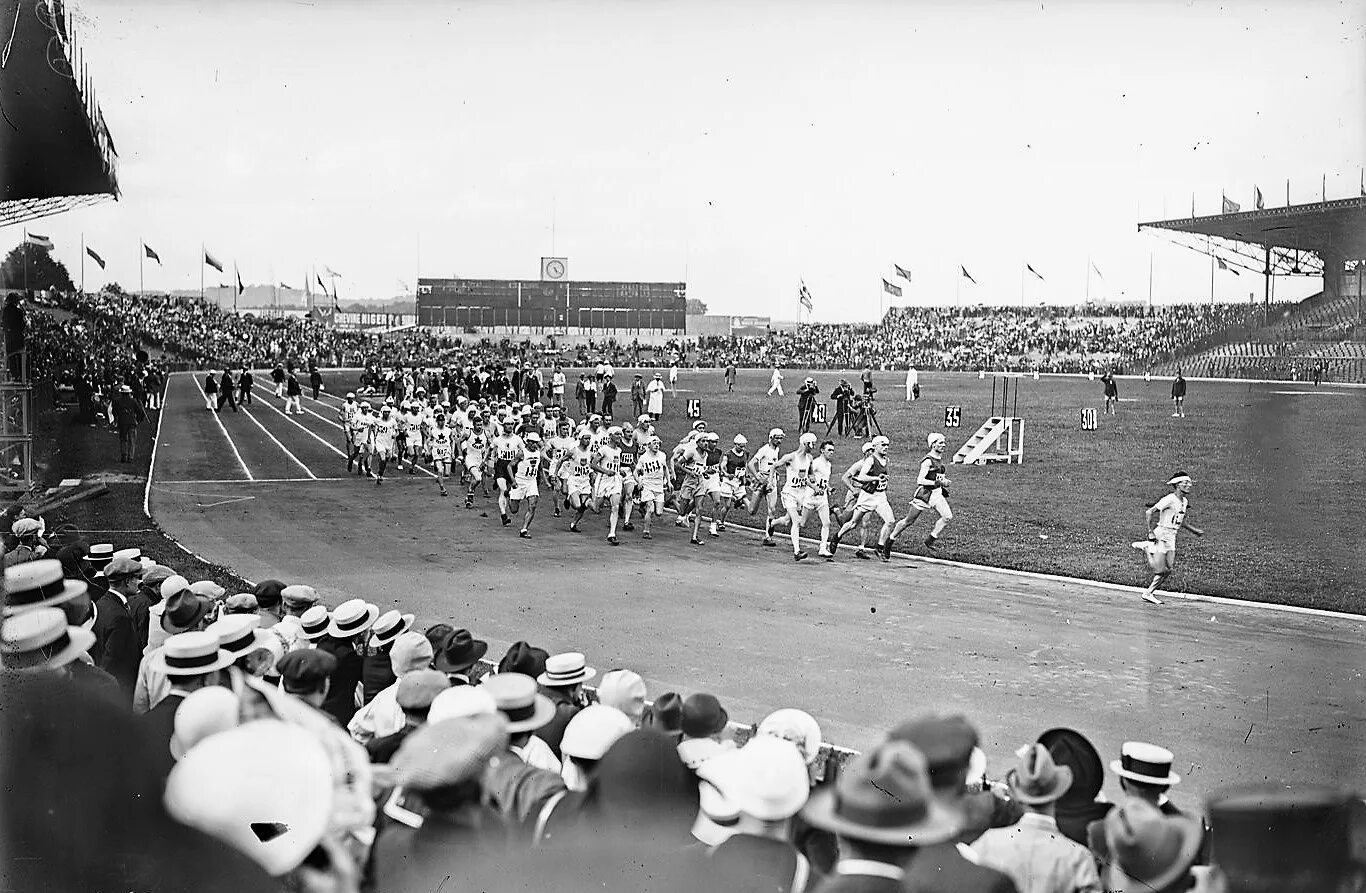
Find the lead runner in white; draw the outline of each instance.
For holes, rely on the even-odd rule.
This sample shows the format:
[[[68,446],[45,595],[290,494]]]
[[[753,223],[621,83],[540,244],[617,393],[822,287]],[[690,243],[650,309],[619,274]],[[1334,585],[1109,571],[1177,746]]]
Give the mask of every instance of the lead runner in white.
[[[1176,532],[1183,528],[1202,538],[1204,531],[1188,523],[1186,519],[1189,507],[1189,494],[1193,486],[1192,478],[1186,472],[1179,472],[1167,482],[1173,491],[1146,510],[1145,518],[1150,530],[1148,539],[1134,542],[1131,546],[1144,552],[1150,568],[1154,574],[1153,580],[1141,596],[1152,604],[1163,604],[1154,594],[1158,587],[1174,569],[1176,558]]]

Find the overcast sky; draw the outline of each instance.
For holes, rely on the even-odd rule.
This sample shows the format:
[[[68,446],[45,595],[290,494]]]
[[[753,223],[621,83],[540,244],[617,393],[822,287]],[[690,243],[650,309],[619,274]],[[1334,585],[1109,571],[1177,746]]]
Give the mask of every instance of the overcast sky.
[[[392,296],[420,275],[536,279],[540,255],[567,255],[572,279],[681,280],[715,312],[793,317],[800,276],[816,298],[815,320],[873,319],[880,311],[880,280],[896,262],[914,273],[902,303],[1019,302],[1025,261],[1044,276],[1026,281],[1026,301],[1074,302],[1086,297],[1089,258],[1091,296],[1147,298],[1151,253],[1157,301],[1209,297],[1209,263],[1198,254],[1136,231],[1136,221],[1181,216],[1218,213],[1221,189],[1248,208],[1258,184],[1271,204],[1317,200],[1326,173],[1328,197],[1356,196],[1366,148],[1366,5],[1359,2],[749,2],[265,2],[261,0],[82,0],[87,59],[120,154],[121,201],[37,222],[76,273],[80,233],[109,261],[108,277],[135,288],[140,235],[166,263],[147,267],[148,288],[198,288],[200,240],[220,259],[239,262],[246,283],[280,281],[298,287],[312,265],[336,269],[342,299]],[[1220,299],[1261,298],[1260,276],[1218,274]],[[1278,295],[1304,295],[1318,283],[1283,283]],[[87,288],[105,277],[87,263]]]

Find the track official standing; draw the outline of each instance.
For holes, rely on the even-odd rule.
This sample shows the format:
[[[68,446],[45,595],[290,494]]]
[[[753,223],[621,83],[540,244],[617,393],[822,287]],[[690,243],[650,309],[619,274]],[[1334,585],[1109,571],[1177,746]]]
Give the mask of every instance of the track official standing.
[[[203,389],[206,400],[206,408],[211,411],[217,411],[220,405],[217,400],[218,384],[218,379],[214,372],[210,371],[205,378],[203,385]]]
[[[251,405],[253,401],[252,396],[252,392],[254,384],[254,377],[249,369],[244,366],[243,370],[237,381],[239,395],[238,402],[244,406]]]
[[[118,434],[120,447],[120,462],[131,462],[135,457],[136,438],[138,425],[147,419],[147,415],[141,404],[132,396],[132,388],[127,385],[121,385],[111,405],[111,411]]]
[[[322,377],[318,369],[315,366],[310,369],[309,377],[313,400],[318,402],[323,385]]]
[[[217,408],[220,412],[225,404],[231,407],[233,411],[237,413],[237,406],[235,397],[236,385],[233,379],[230,369],[225,368],[220,379]]]
[[[285,413],[302,414],[301,401],[302,388],[295,373],[291,370],[288,374],[285,386]]]

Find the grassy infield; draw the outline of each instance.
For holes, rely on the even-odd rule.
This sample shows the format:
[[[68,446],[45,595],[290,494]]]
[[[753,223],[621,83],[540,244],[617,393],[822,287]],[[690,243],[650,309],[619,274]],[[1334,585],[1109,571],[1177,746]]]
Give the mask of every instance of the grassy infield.
[[[943,538],[940,555],[951,559],[1131,584],[1148,582],[1141,556],[1128,545],[1144,535],[1143,508],[1166,492],[1164,481],[1176,470],[1187,470],[1196,480],[1190,519],[1208,532],[1204,540],[1185,533],[1170,589],[1366,613],[1366,444],[1366,390],[1322,387],[1310,395],[1280,394],[1275,391],[1315,391],[1306,384],[1191,383],[1185,420],[1170,418],[1167,381],[1122,380],[1118,416],[1100,416],[1099,431],[1080,431],[1080,408],[1103,406],[1100,383],[1079,378],[1046,378],[1021,382],[1017,412],[1026,419],[1025,465],[950,468],[955,519]],[[921,401],[905,404],[901,375],[878,374],[880,424],[894,444],[891,498],[900,512],[929,432],[946,433],[951,454],[991,412],[992,383],[969,375],[923,374]],[[767,371],[743,370],[735,393],[727,394],[719,370],[683,371],[678,398],[667,398],[661,434],[671,444],[686,430],[685,399],[700,398],[705,419],[727,439],[744,432],[755,448],[771,426],[783,426],[795,446],[795,389],[806,373],[786,371],[787,398],[766,398]],[[198,561],[155,532],[142,512],[142,482],[111,483],[111,495],[69,508],[49,523],[69,522],[96,541],[134,544],[192,577],[216,580],[233,592],[243,585],[231,570]],[[47,482],[107,472],[145,474],[155,420],[142,428],[137,466],[119,465],[113,432],[71,424],[71,411],[43,413],[38,440]],[[860,441],[835,437],[842,468],[857,458]],[[916,553],[931,517],[925,516],[901,542]],[[962,405],[962,428],[944,429],[944,406]],[[816,372],[823,394],[835,387],[838,374]],[[333,388],[350,386],[349,375],[337,374]],[[617,415],[631,406],[625,393]]]

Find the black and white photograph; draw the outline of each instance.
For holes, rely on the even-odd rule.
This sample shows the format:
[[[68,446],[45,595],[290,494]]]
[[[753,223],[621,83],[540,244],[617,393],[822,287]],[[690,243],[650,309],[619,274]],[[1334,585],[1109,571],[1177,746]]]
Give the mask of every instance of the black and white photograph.
[[[470,0],[0,0],[0,603],[0,888],[16,891],[294,893],[1347,893],[1366,889],[1366,5],[1338,0],[810,0]]]

